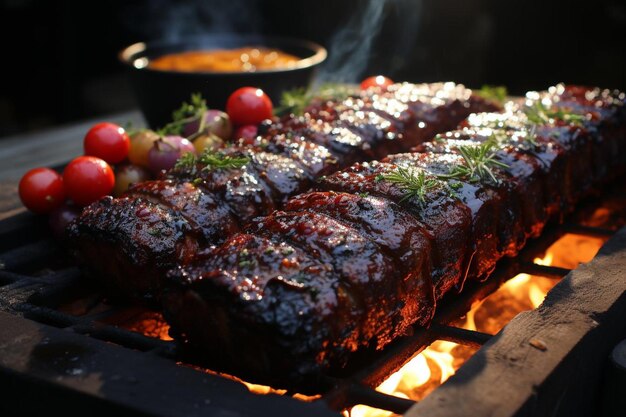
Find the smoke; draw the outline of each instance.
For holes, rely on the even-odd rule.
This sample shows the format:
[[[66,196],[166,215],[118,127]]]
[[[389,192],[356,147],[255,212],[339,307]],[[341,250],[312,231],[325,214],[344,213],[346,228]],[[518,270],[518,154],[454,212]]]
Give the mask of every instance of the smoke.
[[[342,29],[333,36],[330,43],[328,60],[319,75],[317,82],[354,82],[367,65],[373,40],[381,29],[386,4],[388,0],[367,0],[365,7],[356,7],[356,12],[348,22],[346,27]]]
[[[377,55],[387,57],[388,61],[381,69],[383,73],[388,74],[405,63],[404,55],[408,53],[415,41],[420,19],[422,0],[365,0],[359,7],[355,7],[355,14],[350,18],[345,27],[341,29],[333,36],[329,45],[329,57],[318,77],[316,84],[324,82],[334,82],[353,83],[362,78],[372,56]],[[374,50],[375,42],[383,27],[384,23],[386,27],[385,34],[386,43],[382,46],[385,50]],[[390,11],[395,12],[389,17]]]
[[[353,83],[362,78],[368,68],[386,75],[391,75],[405,66],[416,39],[422,13],[423,0],[352,0],[351,15],[346,19],[346,23],[336,31],[328,44],[329,56],[314,82],[314,86],[324,82],[340,82]],[[175,41],[183,37],[215,33],[263,33],[263,12],[268,12],[267,4],[260,0],[152,0],[128,6],[123,14],[127,20],[127,25],[138,39]],[[293,19],[306,19],[308,16],[294,16]],[[274,7],[279,3],[273,2]]]
[[[215,33],[258,33],[261,28],[259,9],[259,0],[215,0],[205,1],[183,0],[153,0],[148,2],[142,2],[140,7],[136,6],[129,6],[124,14],[127,18],[127,24],[142,39],[154,39],[176,41],[182,37]]]

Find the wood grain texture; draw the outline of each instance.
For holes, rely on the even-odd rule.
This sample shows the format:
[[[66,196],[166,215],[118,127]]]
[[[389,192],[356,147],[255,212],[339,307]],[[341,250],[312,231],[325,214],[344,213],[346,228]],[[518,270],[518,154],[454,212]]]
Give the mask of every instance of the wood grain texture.
[[[454,376],[420,403],[410,409],[406,416],[411,417],[494,416],[595,416],[601,391],[602,371],[612,348],[626,333],[626,227],[605,244],[593,261],[574,270],[551,291],[538,309],[519,314],[499,333],[470,359]]]
[[[42,324],[0,311],[0,346],[2,350],[0,357],[0,386],[5,400],[0,410],[7,406],[9,412],[5,415],[46,415],[52,410],[63,410],[64,416],[209,416],[254,417],[262,410],[265,415],[292,417],[339,417],[338,413],[331,411],[323,402],[309,403],[299,401],[288,396],[265,395],[251,395],[243,384],[228,379],[179,366],[173,361]]]

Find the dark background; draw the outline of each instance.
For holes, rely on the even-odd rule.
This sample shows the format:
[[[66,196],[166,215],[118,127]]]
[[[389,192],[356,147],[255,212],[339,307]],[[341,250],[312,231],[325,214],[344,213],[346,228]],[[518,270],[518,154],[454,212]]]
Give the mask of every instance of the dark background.
[[[133,108],[135,104],[117,56],[120,49],[133,42],[160,38],[166,36],[230,30],[302,37],[330,46],[334,35],[365,8],[366,0],[319,0],[313,1],[235,0],[176,1],[170,0],[54,1],[0,0],[0,29],[2,37],[2,77],[0,93],[0,137]],[[626,89],[626,3],[622,0],[594,0],[580,4],[568,1],[439,0],[388,0],[384,20],[367,32],[376,34],[366,68],[354,71],[355,80],[374,73],[384,73],[396,80],[421,82],[451,80],[476,88],[486,83],[506,85],[514,95],[530,89],[541,89],[560,81]]]

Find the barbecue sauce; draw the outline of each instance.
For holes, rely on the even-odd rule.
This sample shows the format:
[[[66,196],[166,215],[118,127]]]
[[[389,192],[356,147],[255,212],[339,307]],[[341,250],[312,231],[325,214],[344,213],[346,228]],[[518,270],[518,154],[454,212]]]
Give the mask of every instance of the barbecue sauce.
[[[192,72],[254,72],[260,70],[266,70],[295,67],[300,58],[275,49],[255,47],[247,47],[238,49],[222,50],[196,50],[164,55],[153,60],[149,63],[149,67],[157,70]]]

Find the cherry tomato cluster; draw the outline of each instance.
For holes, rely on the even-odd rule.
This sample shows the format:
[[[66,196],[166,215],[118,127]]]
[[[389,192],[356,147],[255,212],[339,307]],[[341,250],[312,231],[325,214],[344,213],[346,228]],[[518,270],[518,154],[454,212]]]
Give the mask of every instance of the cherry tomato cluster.
[[[217,150],[224,146],[225,141],[236,140],[244,144],[252,144],[257,136],[258,124],[273,117],[273,103],[261,89],[253,87],[242,87],[231,94],[226,103],[226,112],[208,109],[195,119],[187,120],[182,127],[181,135],[162,134],[146,129],[129,134],[121,126],[106,122],[98,123],[91,127],[84,137],[84,155],[73,159],[65,168],[62,174],[48,168],[35,168],[25,174],[19,184],[19,195],[24,205],[30,210],[38,214],[51,213],[50,220],[53,230],[63,230],[72,218],[78,215],[79,209],[107,195],[119,195],[126,191],[130,184],[147,180],[173,167],[178,158],[185,153],[201,153],[207,149]],[[393,81],[381,75],[365,79],[361,84],[361,89],[376,88],[387,88]]]
[[[128,153],[130,143],[128,135],[122,127],[109,123],[98,123],[89,130],[84,139],[85,155],[75,158],[65,168],[62,175],[48,168],[36,168],[27,172],[20,181],[18,189],[21,200],[26,207],[36,213],[48,213],[60,207],[68,197],[75,205],[84,206],[110,193],[113,189],[115,182],[115,176],[109,163],[119,162],[125,159]]]
[[[65,168],[62,174],[48,168],[36,168],[29,171],[22,177],[17,190],[23,203],[29,210],[39,214],[50,213],[49,221],[52,231],[59,237],[69,222],[78,215],[78,208],[89,204],[110,193],[113,189],[115,182],[114,172],[109,163],[119,162],[125,159],[128,153],[130,140],[124,129],[111,123],[100,123],[93,126],[87,133],[84,140],[85,155],[73,159]]]

